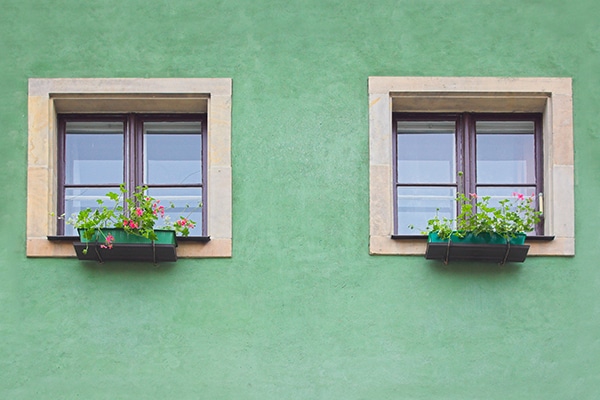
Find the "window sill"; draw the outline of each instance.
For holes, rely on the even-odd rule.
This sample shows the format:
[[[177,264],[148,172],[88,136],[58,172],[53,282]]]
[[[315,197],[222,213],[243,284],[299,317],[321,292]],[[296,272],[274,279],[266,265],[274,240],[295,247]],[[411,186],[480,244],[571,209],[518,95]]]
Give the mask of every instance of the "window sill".
[[[217,238],[205,236],[207,237],[198,237],[178,238],[177,254],[178,258],[228,258],[232,257],[232,240],[229,238]],[[72,244],[80,239],[76,236],[47,236],[35,238],[28,238],[27,243],[29,249],[27,257],[50,257],[73,258],[77,255]]]
[[[379,236],[371,235],[369,241],[369,251],[371,255],[392,255],[408,256],[406,255],[422,256],[425,254],[427,245],[427,237],[423,235],[392,235],[388,234]],[[528,257],[535,256],[570,256],[574,254],[574,238],[557,236],[538,236],[528,237],[526,241],[530,246]]]
[[[391,235],[391,239],[396,240],[427,240],[427,235]],[[555,238],[555,236],[537,235],[526,236],[526,241],[553,241]]]
[[[186,237],[177,237],[177,242],[208,242],[211,240],[210,236],[190,236]],[[56,236],[47,236],[48,241],[58,241],[73,242],[79,240],[79,236],[54,235]]]

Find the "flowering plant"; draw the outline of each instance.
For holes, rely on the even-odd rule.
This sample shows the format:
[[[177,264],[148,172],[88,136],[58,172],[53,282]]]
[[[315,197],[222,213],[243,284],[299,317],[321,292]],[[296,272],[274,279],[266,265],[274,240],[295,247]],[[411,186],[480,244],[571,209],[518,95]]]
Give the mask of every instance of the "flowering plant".
[[[101,230],[109,228],[120,228],[130,234],[140,236],[153,241],[157,239],[155,229],[172,230],[184,236],[188,236],[190,232],[195,226],[195,222],[189,219],[189,213],[187,217],[181,216],[176,221],[171,222],[168,216],[165,216],[165,207],[156,199],[146,194],[147,186],[138,186],[131,196],[127,197],[123,200],[127,193],[125,185],[120,184],[120,193],[109,192],[105,195],[114,203],[111,208],[106,205],[103,199],[96,200],[100,207],[96,209],[87,208],[80,211],[66,221],[81,231],[84,238],[91,241],[97,233],[103,240],[102,248],[112,248],[114,237],[110,234],[106,234]],[[169,207],[174,209],[172,202]],[[84,254],[88,252],[86,248]]]
[[[543,212],[534,209],[534,195],[526,196],[520,193],[514,192],[512,198],[506,198],[499,201],[499,207],[494,207],[489,204],[491,197],[487,196],[478,197],[477,194],[472,193],[468,196],[462,193],[457,194],[457,201],[460,206],[460,211],[455,219],[445,218],[440,218],[437,212],[434,218],[430,219],[424,234],[436,231],[440,238],[447,239],[453,234],[463,238],[468,232],[477,235],[483,233],[494,233],[507,239],[513,238],[520,234],[533,231]]]

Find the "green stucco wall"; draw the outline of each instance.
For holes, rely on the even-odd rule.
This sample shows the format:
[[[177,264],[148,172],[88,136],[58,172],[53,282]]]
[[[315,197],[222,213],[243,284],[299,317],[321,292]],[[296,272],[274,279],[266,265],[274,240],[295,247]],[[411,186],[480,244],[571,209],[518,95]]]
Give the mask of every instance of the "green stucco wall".
[[[600,251],[597,244],[600,188],[600,123],[596,112],[600,104],[600,3],[594,0],[381,0],[372,2],[355,0],[157,0],[57,1],[0,0],[0,202],[2,209],[0,236],[0,399],[600,399]],[[573,78],[576,187],[576,257],[530,258],[521,266],[454,264],[448,267],[416,257],[368,256],[368,119],[367,76],[552,76]],[[35,77],[233,77],[233,258],[182,260],[172,265],[90,264],[71,259],[26,259],[25,252],[27,133],[27,78]]]

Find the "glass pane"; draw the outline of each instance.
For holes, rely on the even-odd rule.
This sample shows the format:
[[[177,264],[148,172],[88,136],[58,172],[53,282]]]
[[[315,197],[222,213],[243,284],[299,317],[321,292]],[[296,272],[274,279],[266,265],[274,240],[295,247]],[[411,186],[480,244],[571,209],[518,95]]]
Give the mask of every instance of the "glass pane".
[[[65,174],[66,184],[88,184],[119,183],[123,181],[123,122],[66,122],[65,149]]]
[[[144,127],[144,183],[151,184],[202,184],[202,127],[201,122],[145,122]]]
[[[514,197],[513,193],[523,194],[526,197],[532,196],[536,196],[536,187],[481,187],[477,189],[477,195],[481,197],[484,196],[490,196],[489,204],[495,207],[499,206],[499,201],[508,198],[510,199]]]
[[[65,192],[65,218],[67,219],[77,214],[80,210],[88,208],[95,209],[99,209],[101,206],[97,203],[97,199],[102,199],[109,208],[115,205],[115,203],[107,197],[105,196],[107,192],[113,191],[111,192],[119,193],[119,187],[109,188],[103,187],[105,188],[67,188]],[[78,234],[71,224],[65,224],[65,235],[69,236]]]
[[[477,183],[530,184],[535,182],[535,160],[534,127],[533,121],[476,121],[477,141]]]
[[[455,121],[398,121],[397,128],[397,175],[398,183],[454,183],[456,174],[455,145]]]
[[[415,187],[398,187],[397,192],[398,226],[397,229],[397,234],[418,234],[427,227],[427,221],[435,216],[437,212],[440,217],[454,218],[456,214],[456,189],[452,187],[433,188]],[[414,229],[410,229],[410,225],[414,226]]]
[[[488,204],[495,207],[500,206],[499,201],[507,198],[510,199],[514,198],[514,193],[523,195],[526,197],[534,196],[534,202],[533,204],[536,209],[538,208],[536,188],[534,187],[484,187],[482,188],[478,188],[477,192],[478,196],[489,196],[491,197]]]
[[[175,221],[182,217],[193,220],[196,224],[195,228],[190,230],[190,236],[200,236],[203,234],[202,229],[202,209],[199,205],[202,201],[202,188],[151,188],[146,192],[160,202],[165,208],[165,215],[171,221]],[[173,208],[169,207],[172,203],[175,207]]]

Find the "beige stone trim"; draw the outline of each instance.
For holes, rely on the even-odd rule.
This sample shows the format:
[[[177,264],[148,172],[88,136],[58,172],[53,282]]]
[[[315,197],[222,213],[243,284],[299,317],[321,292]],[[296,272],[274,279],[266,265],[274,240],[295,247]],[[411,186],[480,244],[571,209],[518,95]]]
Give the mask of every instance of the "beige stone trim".
[[[484,77],[369,77],[369,83],[370,211],[370,254],[402,254],[407,255],[424,254],[425,245],[422,240],[392,240],[393,226],[393,189],[392,134],[391,117],[392,111],[420,112],[543,112],[544,133],[545,233],[557,237],[551,242],[531,242],[530,255],[556,255],[571,256],[575,254],[574,199],[574,172],[572,90],[571,78],[506,78]]]
[[[231,257],[232,249],[232,243],[231,239],[212,239],[208,242],[178,242],[177,253],[178,258]],[[45,238],[33,238],[27,240],[28,257],[60,257],[71,258],[76,256],[73,244],[68,242],[50,241]]]
[[[28,118],[28,174],[27,223],[27,257],[75,257],[73,246],[69,243],[48,241],[46,237],[56,234],[56,218],[51,214],[56,212],[56,163],[56,113],[163,112],[175,113],[208,112],[208,117],[208,205],[208,235],[212,236],[208,243],[186,242],[180,243],[177,255],[181,257],[232,257],[231,110],[232,80],[228,78],[156,78],[149,79],[129,78],[39,79],[29,79]]]
[[[375,255],[417,255],[424,256],[426,249],[426,241],[417,239],[397,240],[390,240],[390,236],[371,236],[370,241],[370,254]],[[569,255],[574,254],[574,241],[567,238],[562,238],[558,237],[553,241],[554,247],[548,247],[545,242],[533,241],[526,243],[531,246],[527,255],[534,256],[544,256]]]

